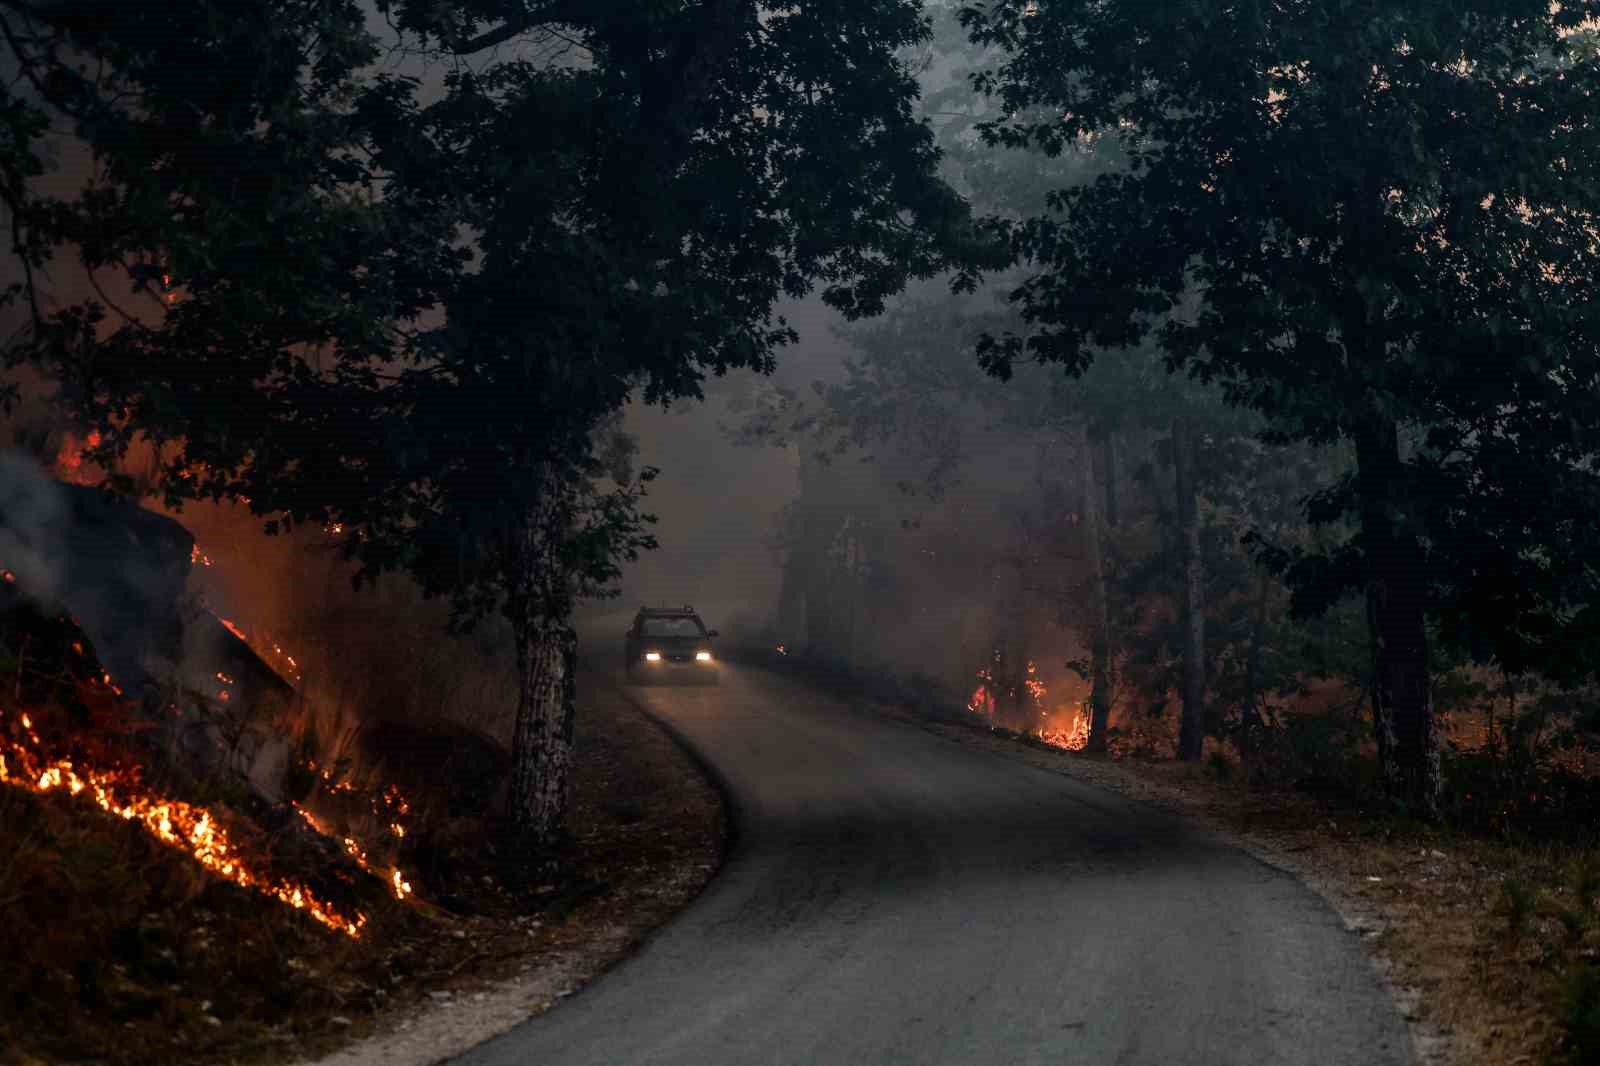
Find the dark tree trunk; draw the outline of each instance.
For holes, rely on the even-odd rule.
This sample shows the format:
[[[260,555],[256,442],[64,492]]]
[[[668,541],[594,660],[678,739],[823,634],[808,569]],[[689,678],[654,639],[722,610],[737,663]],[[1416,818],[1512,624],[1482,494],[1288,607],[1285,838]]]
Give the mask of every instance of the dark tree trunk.
[[[1259,576],[1246,660],[1245,692],[1241,714],[1239,744],[1242,754],[1251,755],[1259,749],[1264,726],[1259,704],[1260,698],[1262,658],[1271,587],[1271,576],[1263,571]]]
[[[1085,429],[1082,439],[1081,458],[1084,482],[1083,486],[1085,543],[1090,574],[1092,609],[1090,630],[1091,670],[1090,727],[1085,750],[1091,752],[1107,751],[1112,686],[1110,681],[1111,657],[1108,595],[1103,555],[1099,488],[1095,480],[1091,441]]]
[[[807,654],[824,658],[831,656],[835,628],[833,621],[831,573],[827,551],[830,539],[837,532],[831,508],[825,501],[825,472],[822,464],[811,449],[803,445],[801,449],[798,530],[797,542],[791,550],[791,565],[797,570],[798,596],[802,604],[803,629],[800,639]]]
[[[574,755],[573,732],[575,701],[576,635],[572,622],[573,598],[569,577],[559,555],[568,529],[567,513],[556,480],[546,479],[555,490],[544,492],[535,503],[512,551],[509,611],[516,645],[519,697],[512,741],[512,762],[508,813],[512,827],[520,839],[541,850],[550,847],[559,832],[567,805]]]
[[[1031,713],[1032,700],[1027,685],[1028,675],[1026,665],[1027,661],[1024,656],[1014,654],[1011,658],[1007,692],[1009,707],[1009,720],[1006,727],[1017,733],[1037,732],[1037,725]]]
[[[1116,528],[1119,523],[1117,453],[1115,433],[1108,431],[1105,436],[1103,446],[1106,509],[1105,520],[1108,528]]]
[[[1442,779],[1428,675],[1421,548],[1404,512],[1404,485],[1396,422],[1380,416],[1361,426],[1356,439],[1363,544],[1367,570],[1366,598],[1373,653],[1373,713],[1382,779],[1390,795],[1419,811],[1436,811]]]
[[[805,570],[803,549],[791,545],[782,570],[782,581],[777,609],[776,624],[778,640],[786,645],[786,650],[796,650],[806,631],[806,600],[805,591],[807,576]],[[795,644],[793,648],[787,647],[791,643]]]
[[[1177,516],[1179,521],[1182,567],[1182,709],[1178,754],[1183,760],[1199,760],[1203,751],[1205,675],[1203,577],[1201,558],[1198,504],[1194,482],[1192,429],[1182,418],[1174,421],[1172,431]]]

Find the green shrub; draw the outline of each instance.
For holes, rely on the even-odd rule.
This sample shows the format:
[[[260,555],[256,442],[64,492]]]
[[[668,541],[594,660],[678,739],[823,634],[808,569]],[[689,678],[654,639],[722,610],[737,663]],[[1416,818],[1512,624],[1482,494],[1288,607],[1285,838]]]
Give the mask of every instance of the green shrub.
[[[1231,779],[1233,767],[1231,763],[1224,753],[1220,751],[1212,751],[1208,758],[1207,763],[1208,768],[1212,774],[1218,781],[1225,782]]]
[[[1555,910],[1555,916],[1562,927],[1566,942],[1568,946],[1573,946],[1581,942],[1587,929],[1588,921],[1587,917],[1582,911],[1569,908],[1562,907]]]
[[[1478,834],[1514,834],[1528,838],[1555,839],[1586,835],[1600,820],[1600,779],[1583,777],[1537,755],[1509,755],[1501,751],[1472,750],[1444,753],[1444,790],[1441,799],[1441,812],[1454,827]]]
[[[1574,862],[1572,884],[1580,906],[1587,909],[1600,905],[1600,861],[1587,853]]]
[[[1507,878],[1501,884],[1501,895],[1497,911],[1506,921],[1507,933],[1512,937],[1520,936],[1524,931],[1535,910],[1535,898],[1529,888],[1516,878]]]
[[[1563,985],[1560,1021],[1563,1033],[1561,1052],[1566,1061],[1573,1063],[1600,1063],[1600,963],[1585,959],[1568,972]]]

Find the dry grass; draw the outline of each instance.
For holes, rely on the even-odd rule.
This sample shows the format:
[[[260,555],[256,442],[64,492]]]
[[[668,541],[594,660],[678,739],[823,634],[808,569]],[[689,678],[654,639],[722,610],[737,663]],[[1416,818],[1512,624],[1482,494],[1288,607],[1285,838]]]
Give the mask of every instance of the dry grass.
[[[0,1063],[283,1063],[401,1023],[442,995],[467,996],[501,979],[561,960],[564,971],[586,980],[688,901],[710,877],[721,855],[722,814],[716,793],[668,738],[619,698],[601,693],[585,699],[578,718],[581,755],[563,876],[517,896],[481,870],[471,890],[456,881],[452,908],[376,902],[365,936],[359,942],[326,930],[280,904],[210,877],[192,861],[125,823],[71,797],[0,790],[0,1030]],[[485,825],[459,845],[483,850]]]

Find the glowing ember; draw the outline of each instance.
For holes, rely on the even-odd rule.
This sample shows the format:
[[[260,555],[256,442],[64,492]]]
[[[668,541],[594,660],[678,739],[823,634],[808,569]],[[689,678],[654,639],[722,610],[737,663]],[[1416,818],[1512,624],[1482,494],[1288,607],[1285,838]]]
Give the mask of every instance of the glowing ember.
[[[213,562],[209,556],[200,550],[197,544],[191,549],[191,565],[197,564],[209,567],[214,566]]]
[[[13,584],[17,581],[15,574],[9,570],[0,570],[0,579],[9,584]]]
[[[409,804],[397,786],[391,784],[384,791],[379,801],[384,809],[392,810],[401,815],[409,814],[410,810]]]
[[[96,770],[75,765],[70,759],[47,760],[14,741],[0,739],[0,782],[37,793],[64,791],[92,799],[102,810],[139,825],[163,843],[185,852],[218,877],[268,896],[304,912],[323,925],[356,939],[368,920],[363,913],[349,919],[302,886],[286,881],[269,879],[250,870],[224,827],[216,823],[208,810],[180,801],[161,798],[140,789],[135,772]],[[20,719],[33,745],[40,742],[26,713]]]
[[[968,702],[967,710],[993,719],[996,710],[1000,687],[995,676],[995,669],[1002,661],[1002,653],[997,649],[993,652],[990,664],[977,671],[976,676],[980,682]]]
[[[215,618],[239,640],[247,645],[265,661],[272,665],[275,671],[291,683],[297,684],[303,680],[296,659],[285,651],[280,644],[264,636],[254,641],[243,628],[231,620],[212,613]]]
[[[1042,701],[1047,692],[1046,686],[1035,677],[1036,667],[1033,662],[1028,662],[1026,668],[1028,676],[1024,682],[1024,686],[1032,698],[1036,702]]]
[[[294,802],[293,808],[311,828],[321,835],[341,842],[347,855],[366,871],[385,880],[397,900],[405,900],[414,893],[412,887],[397,867],[390,867],[387,877],[378,873],[370,861],[366,851],[353,837],[336,835],[327,825],[299,804]]]
[[[776,646],[776,650],[779,654],[783,655],[787,654],[785,645],[781,644]]]
[[[56,461],[56,474],[68,482],[79,484],[88,484],[99,480],[98,475],[85,468],[87,453],[100,445],[102,437],[98,432],[92,432],[81,440],[74,434],[67,434],[64,439]]]

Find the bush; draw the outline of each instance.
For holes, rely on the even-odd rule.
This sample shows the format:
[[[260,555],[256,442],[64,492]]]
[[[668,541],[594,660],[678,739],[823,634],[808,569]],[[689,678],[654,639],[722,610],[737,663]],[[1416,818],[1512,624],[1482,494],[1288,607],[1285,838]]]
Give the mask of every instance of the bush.
[[[1350,804],[1361,803],[1375,794],[1375,768],[1365,751],[1370,733],[1368,722],[1358,711],[1355,703],[1315,713],[1288,714],[1260,729],[1255,750],[1245,760],[1250,783],[1255,786],[1290,787],[1328,801]]]
[[[1600,964],[1592,960],[1583,960],[1569,971],[1563,984],[1560,1021],[1563,1034],[1561,1052],[1564,1059],[1572,1063],[1600,1063]]]
[[[1213,750],[1208,757],[1207,764],[1210,771],[1219,782],[1226,782],[1231,779],[1233,767],[1226,755],[1218,750]]]
[[[1535,910],[1535,900],[1533,894],[1525,884],[1514,878],[1508,878],[1501,883],[1501,896],[1495,912],[1505,919],[1507,934],[1514,938],[1520,936],[1524,931]]]
[[[1514,834],[1528,838],[1553,839],[1584,837],[1600,822],[1600,779],[1588,777],[1546,760],[1538,754],[1517,754],[1515,748],[1446,752],[1443,759],[1444,787],[1440,812],[1454,827],[1473,833],[1493,835]]]

